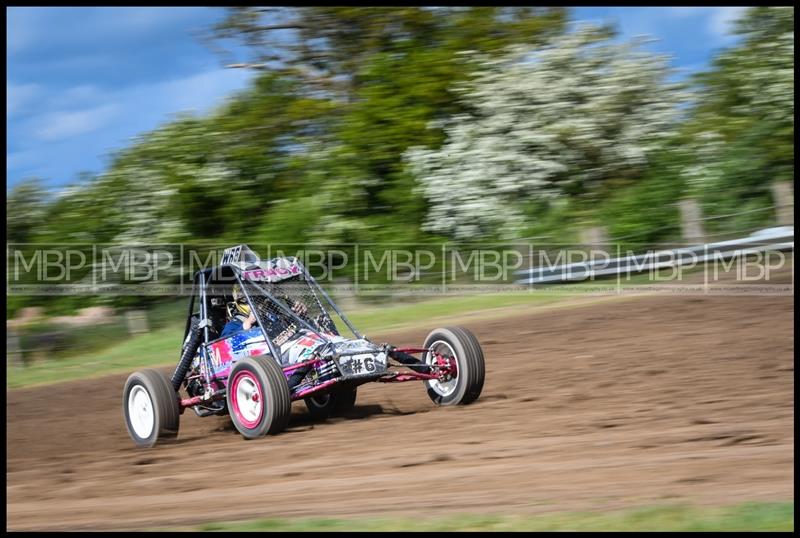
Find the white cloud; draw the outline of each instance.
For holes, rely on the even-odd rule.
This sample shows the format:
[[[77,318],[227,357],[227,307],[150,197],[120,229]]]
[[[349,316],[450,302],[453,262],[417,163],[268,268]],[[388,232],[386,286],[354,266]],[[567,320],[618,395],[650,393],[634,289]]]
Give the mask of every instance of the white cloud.
[[[255,74],[249,71],[216,68],[198,73],[189,76],[113,90],[106,90],[90,83],[57,90],[49,89],[37,84],[7,84],[7,105],[9,114],[16,117],[26,110],[30,117],[14,125],[16,133],[14,137],[17,147],[33,146],[33,140],[51,142],[97,131],[103,129],[119,132],[117,127],[111,128],[112,120],[119,119],[132,130],[126,138],[157,127],[161,123],[169,121],[174,114],[189,111],[204,114],[221,103],[222,99],[247,86],[247,82]],[[115,139],[113,135],[107,141],[114,145],[128,143],[123,139]],[[29,113],[36,109],[36,115]]]
[[[10,181],[32,175],[53,179],[73,176],[79,170],[99,171],[107,166],[113,151],[128,146],[137,135],[147,132],[172,119],[176,113],[191,110],[199,114],[206,114],[233,93],[246,87],[254,73],[250,71],[226,69],[212,65],[209,69],[187,76],[110,90],[89,82],[63,88],[50,87],[39,84],[6,83],[9,108],[15,116],[7,121],[7,167]]]
[[[33,83],[25,84],[15,84],[7,82],[7,119],[13,116],[17,116],[21,114],[26,110],[30,108],[29,105],[38,97],[42,94],[42,86]]]
[[[685,73],[692,73],[702,71],[708,68],[708,64],[705,62],[694,62],[696,63],[687,64],[679,67],[678,70]]]
[[[224,15],[224,8],[189,8],[14,8],[7,9],[7,164],[10,182],[33,173],[50,179],[70,177],[80,170],[99,171],[107,165],[109,152],[129,145],[132,138],[171,120],[177,112],[192,110],[199,114],[208,113],[227,96],[246,86],[253,72],[219,68],[218,60],[196,42],[193,32],[207,27]],[[157,49],[164,55],[163,64],[175,67],[178,73],[170,74],[162,67],[151,69],[141,63]],[[120,76],[127,65],[132,65],[129,77]],[[193,74],[185,75],[187,68],[195,69]]]
[[[665,8],[662,13],[666,15],[671,18],[676,18],[680,19],[693,17],[701,14],[708,9],[706,8],[694,6],[685,6],[683,7],[673,7]]]
[[[143,39],[151,39],[165,32],[174,32],[176,24],[183,24],[187,28],[203,29],[222,13],[223,8],[195,7],[19,7],[7,8],[7,43],[10,54],[28,52],[33,48],[40,48],[43,43],[50,47],[103,44],[106,48],[126,44],[134,44]]]
[[[94,18],[99,25],[101,24],[112,32],[123,32],[127,34],[146,33],[151,33],[163,28],[169,28],[177,22],[191,20],[198,12],[209,8],[195,7],[191,8],[181,7],[156,7],[144,7],[122,8],[116,7],[96,8],[92,10],[97,14]]]
[[[731,37],[731,33],[734,27],[734,22],[743,15],[748,8],[746,7],[719,7],[713,9],[709,18],[708,27],[710,33],[718,38],[726,38]]]
[[[25,49],[29,44],[33,42],[36,36],[35,27],[40,17],[41,12],[30,8],[8,7],[6,12],[7,16],[7,38],[8,54],[13,55]]]
[[[40,141],[54,141],[98,130],[108,124],[110,120],[114,118],[118,110],[118,106],[113,104],[106,104],[96,107],[75,111],[61,111],[42,116],[38,121],[39,125],[34,134]]]
[[[218,104],[218,100],[225,96],[246,85],[246,81],[252,77],[253,73],[249,71],[228,69],[215,69],[185,77],[139,88],[144,93],[152,95],[154,99],[158,100],[167,111],[174,112],[193,110],[205,112],[210,108]]]
[[[107,70],[120,69],[120,63],[113,50],[109,50],[96,53],[59,56],[51,59],[43,58],[38,58],[35,60],[37,68],[47,72],[56,74],[65,73],[75,73],[96,72],[101,73]]]
[[[37,154],[33,151],[19,151],[10,153],[7,156],[7,170],[11,170],[26,167],[36,163],[37,161]]]
[[[62,90],[52,92],[47,101],[48,108],[55,110],[63,110],[79,108],[87,108],[95,106],[108,100],[107,94],[100,88],[96,86],[88,84],[75,86]]]

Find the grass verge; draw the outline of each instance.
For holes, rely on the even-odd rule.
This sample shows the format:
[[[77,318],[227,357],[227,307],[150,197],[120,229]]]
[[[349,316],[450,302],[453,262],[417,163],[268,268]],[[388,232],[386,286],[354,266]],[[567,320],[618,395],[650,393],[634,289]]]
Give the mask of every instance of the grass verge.
[[[794,531],[794,506],[793,502],[749,503],[717,508],[701,508],[683,505],[641,508],[627,511],[613,512],[588,512],[533,515],[466,515],[437,518],[378,518],[356,519],[314,518],[290,519],[264,519],[248,521],[204,524],[191,529],[205,531],[480,531],[487,530],[510,531],[589,531]]]
[[[7,366],[7,388],[12,389],[78,379],[92,378],[114,373],[129,372],[145,367],[172,365],[177,361],[183,336],[185,319],[182,315],[172,323],[154,331],[126,339],[101,351],[86,353],[63,358],[39,361],[25,366]],[[517,292],[458,297],[451,297],[392,307],[386,306],[365,308],[345,313],[359,330],[368,335],[378,332],[422,324],[430,320],[469,313],[528,305],[541,306],[554,303],[568,297],[575,297],[574,293],[545,291],[540,293]]]
[[[347,309],[345,313],[360,331],[369,336],[376,333],[417,326],[430,325],[431,330],[436,325],[458,323],[457,318],[476,314],[497,317],[512,313],[512,309],[519,310],[551,306],[582,295],[587,298],[593,294],[600,300],[617,297],[614,289],[629,291],[647,288],[654,283],[682,286],[680,281],[667,282],[662,279],[653,283],[652,275],[641,274],[619,281],[615,279],[546,287],[532,292],[523,291],[437,298],[420,302],[369,307],[362,306],[355,310]],[[79,379],[93,378],[115,373],[130,372],[145,367],[174,365],[177,360],[185,323],[183,310],[174,305],[164,309],[155,326],[162,325],[148,334],[127,338],[102,350],[33,363],[26,366],[7,366],[7,389],[13,389]],[[684,271],[688,285],[702,284],[702,267]],[[412,342],[397,342],[397,344],[417,344]]]

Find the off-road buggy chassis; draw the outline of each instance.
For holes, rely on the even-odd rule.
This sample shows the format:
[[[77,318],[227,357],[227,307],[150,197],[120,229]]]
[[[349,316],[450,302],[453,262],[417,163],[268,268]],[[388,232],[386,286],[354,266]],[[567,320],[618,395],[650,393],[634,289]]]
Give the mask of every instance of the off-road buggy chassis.
[[[226,250],[219,266],[198,271],[194,276],[194,285],[180,361],[170,379],[159,370],[147,369],[133,373],[124,384],[123,413],[129,433],[137,446],[148,447],[177,438],[181,414],[189,407],[200,416],[229,414],[237,430],[248,440],[281,432],[288,425],[292,401],[304,400],[312,416],[319,419],[348,412],[355,404],[357,387],[368,382],[392,383],[421,380],[426,384],[428,396],[438,405],[468,404],[478,398],[483,387],[485,371],[482,348],[475,337],[464,327],[437,328],[428,335],[422,347],[395,347],[388,344],[375,344],[359,332],[297,259],[287,256],[261,261],[245,244]],[[239,284],[256,319],[258,329],[220,337],[233,284]],[[343,338],[338,331],[349,328],[354,338]],[[304,305],[300,311],[292,305]]]

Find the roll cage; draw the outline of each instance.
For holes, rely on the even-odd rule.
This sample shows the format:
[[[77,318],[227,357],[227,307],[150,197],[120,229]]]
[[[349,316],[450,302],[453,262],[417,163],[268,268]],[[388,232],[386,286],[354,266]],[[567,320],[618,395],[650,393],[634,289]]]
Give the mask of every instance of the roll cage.
[[[212,381],[211,359],[207,347],[219,339],[225,320],[224,307],[232,298],[232,286],[238,283],[256,319],[258,326],[272,356],[280,361],[280,345],[275,345],[274,336],[267,333],[267,317],[277,315],[313,333],[329,344],[331,334],[338,334],[338,330],[327,308],[333,311],[357,339],[365,338],[343,313],[338,308],[330,297],[310,274],[305,266],[295,257],[280,257],[267,260],[258,260],[259,265],[243,268],[238,263],[223,263],[217,266],[199,270],[194,274],[192,292],[184,334],[184,341],[189,333],[193,316],[199,316],[199,326],[203,332],[199,353],[209,375],[208,383]],[[277,296],[275,291],[291,283],[310,292],[305,302],[312,296],[315,304],[304,304],[309,310],[315,307],[316,321],[293,310],[284,297]],[[291,267],[292,275],[271,280],[262,265],[278,264]],[[195,299],[199,299],[199,312],[195,312]],[[212,332],[218,335],[212,338]],[[209,304],[215,300],[217,304]]]

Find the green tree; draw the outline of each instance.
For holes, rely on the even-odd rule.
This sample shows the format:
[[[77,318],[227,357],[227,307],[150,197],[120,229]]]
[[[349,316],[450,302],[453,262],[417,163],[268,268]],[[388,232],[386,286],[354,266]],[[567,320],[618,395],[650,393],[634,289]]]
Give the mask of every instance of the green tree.
[[[33,235],[42,224],[47,211],[49,201],[49,195],[40,178],[32,178],[20,182],[13,187],[7,196],[7,241],[14,243],[23,243],[29,241]]]
[[[517,7],[321,7],[229,7],[228,16],[212,28],[210,38],[219,42],[228,39],[240,41],[248,47],[249,54],[245,62],[232,65],[276,71],[302,78],[313,86],[351,95],[360,85],[359,71],[376,54],[397,52],[413,47],[424,49],[444,48],[453,51],[470,49],[488,52],[521,41],[538,41],[559,32],[565,21],[566,12],[563,8]]]
[[[324,128],[315,132],[314,154],[304,153],[305,162],[295,159],[294,173],[303,186],[290,196],[293,206],[303,206],[319,218],[308,218],[305,239],[333,241],[376,240],[381,237],[419,239],[420,226],[425,214],[425,202],[415,190],[415,178],[408,172],[401,156],[409,146],[421,143],[437,147],[445,137],[436,123],[463,109],[453,89],[457,83],[468,79],[475,66],[471,56],[460,53],[467,48],[492,56],[512,43],[543,43],[563,30],[566,13],[564,9],[471,7],[465,8],[365,8],[232,8],[230,16],[217,27],[217,37],[241,38],[252,50],[251,65],[281,73],[302,82],[306,94],[326,97],[333,105]],[[279,227],[286,210],[276,209],[265,226],[271,234]],[[308,88],[324,90],[316,93]]]
[[[722,52],[713,60],[711,69],[695,78],[697,101],[686,126],[694,159],[682,174],[693,192],[704,201],[704,209],[710,216],[753,210],[754,214],[710,223],[712,229],[744,230],[765,223],[770,215],[771,200],[769,186],[773,180],[794,181],[794,8],[756,7],[748,10],[737,22],[735,32],[743,38],[738,45]]]

